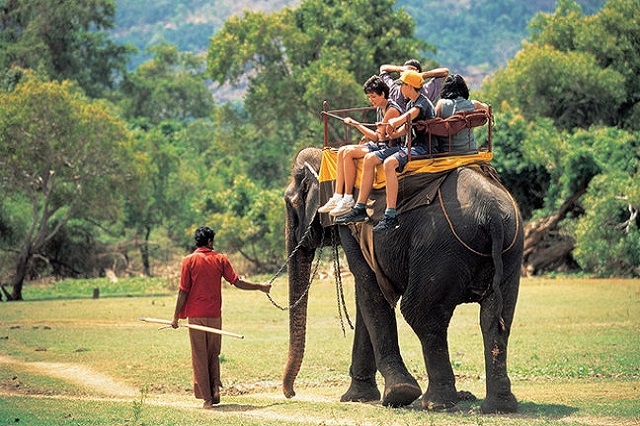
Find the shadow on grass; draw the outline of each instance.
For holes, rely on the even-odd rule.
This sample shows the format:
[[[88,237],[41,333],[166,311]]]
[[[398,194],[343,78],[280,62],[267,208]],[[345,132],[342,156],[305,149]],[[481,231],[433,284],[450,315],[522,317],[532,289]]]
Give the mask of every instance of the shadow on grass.
[[[83,295],[47,296],[43,296],[36,298],[31,298],[17,301],[5,302],[8,303],[33,302],[52,301],[84,300],[94,300],[116,298],[131,298],[154,297],[160,297],[175,296],[175,294],[167,292],[168,293],[139,293],[137,294],[133,293],[111,294],[100,294],[99,298],[93,298],[92,295]]]
[[[580,410],[578,408],[565,405],[555,404],[537,404],[532,402],[520,401],[517,413],[504,414],[500,416],[511,418],[533,418],[537,419],[541,417],[551,419],[558,419],[569,416]],[[465,415],[483,415],[480,408],[483,401],[481,398],[474,401],[465,401],[461,402],[453,408],[445,412],[450,413],[459,413]]]
[[[580,410],[578,408],[559,404],[538,404],[531,402],[520,402],[518,414],[524,414],[531,417],[539,417],[541,416],[555,419],[565,417],[575,413]]]
[[[276,402],[268,404],[251,405],[249,404],[239,404],[233,403],[225,404],[223,400],[219,405],[215,405],[210,411],[219,411],[227,413],[242,412],[249,412],[255,410],[259,410],[271,407],[281,406],[287,404],[283,402]]]

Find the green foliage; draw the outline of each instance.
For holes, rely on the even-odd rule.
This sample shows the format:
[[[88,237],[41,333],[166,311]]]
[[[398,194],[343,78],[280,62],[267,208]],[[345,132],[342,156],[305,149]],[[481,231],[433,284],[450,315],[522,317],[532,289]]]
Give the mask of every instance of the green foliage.
[[[640,11],[636,0],[609,0],[597,15],[585,16],[576,1],[560,0],[554,13],[537,15],[531,22],[532,35],[521,51],[490,79],[483,87],[481,98],[496,106],[496,121],[514,123],[513,117],[521,114],[520,148],[505,142],[504,136],[496,132],[496,158],[506,181],[531,192],[535,197],[514,191],[526,215],[530,210],[534,217],[562,214],[558,232],[569,234],[575,243],[574,256],[584,271],[603,276],[616,275],[635,276],[640,273],[640,260],[637,254],[637,197],[632,189],[637,178],[639,157],[636,136],[621,129],[637,129],[638,93],[638,45],[637,30],[640,23]],[[516,179],[521,169],[526,169],[525,179]],[[540,186],[541,178],[545,173],[548,186]],[[526,182],[526,176],[533,177],[530,184]]]
[[[96,220],[113,216],[112,202],[118,197],[116,191],[126,178],[127,145],[129,136],[123,123],[112,111],[105,101],[90,101],[71,83],[67,81],[60,83],[44,81],[29,73],[13,91],[0,93],[0,148],[4,154],[0,160],[0,184],[6,190],[27,195],[31,201],[42,200],[47,202],[40,207],[52,213],[58,210],[91,213]]]
[[[104,94],[106,89],[112,88],[118,76],[124,72],[127,55],[133,51],[131,47],[118,45],[111,41],[104,31],[114,27],[115,0],[94,0],[90,2],[75,0],[60,2],[53,2],[49,0],[34,0],[32,1],[3,1],[0,10],[0,71],[4,71],[14,66],[44,70],[50,77],[60,81],[65,80],[76,81],[90,97],[98,97]]]
[[[593,179],[584,198],[585,215],[578,220],[575,232],[576,240],[575,258],[585,270],[592,271],[599,276],[640,276],[640,220],[637,216],[640,206],[640,191],[637,184],[640,178],[640,133],[631,134],[617,129],[608,128],[591,132],[587,137],[593,138],[592,147],[593,155],[603,172]]]
[[[561,0],[554,14],[539,14],[531,23],[532,32],[531,43],[526,45],[524,49],[490,80],[485,89],[488,98],[494,103],[506,100],[521,108],[529,119],[541,116],[553,118],[557,125],[565,129],[586,128],[594,124],[610,125],[633,129],[638,129],[637,119],[640,86],[637,76],[640,71],[640,61],[637,54],[640,49],[640,42],[637,37],[637,29],[640,24],[640,11],[635,0],[609,0],[597,15],[584,17],[579,6],[574,0]]]
[[[281,190],[264,190],[245,177],[237,176],[231,186],[213,194],[211,203],[219,208],[209,212],[207,222],[212,224],[217,231],[216,238],[216,244],[224,247],[224,251],[239,252],[248,260],[254,264],[258,271],[273,271],[278,268],[284,257],[285,240],[284,242],[285,217],[284,204]]]
[[[531,218],[533,212],[543,207],[546,194],[548,190],[550,173],[542,162],[530,158],[531,152],[527,147],[538,147],[536,143],[526,144],[533,131],[539,131],[538,136],[546,132],[553,134],[555,131],[552,124],[548,120],[535,123],[528,122],[518,110],[509,106],[505,103],[502,107],[502,112],[496,116],[493,134],[493,149],[494,157],[492,163],[500,175],[503,183],[515,198],[525,219]],[[540,149],[541,154],[547,153],[544,149]],[[542,141],[550,138],[542,136]]]
[[[0,159],[0,186],[16,206],[24,210],[29,205],[28,224],[19,244],[15,284],[21,284],[26,272],[26,264],[34,254],[47,255],[41,251],[72,219],[81,218],[97,221],[118,220],[120,212],[122,188],[127,186],[130,140],[124,122],[116,116],[106,101],[90,100],[73,84],[67,81],[60,83],[40,79],[30,72],[25,72],[21,81],[13,90],[0,92],[0,151],[4,153]]]
[[[165,120],[174,120],[183,121],[210,116],[213,106],[213,101],[205,83],[205,77],[203,72],[204,58],[190,53],[179,53],[176,46],[161,42],[148,50],[154,56],[151,60],[141,65],[132,73],[126,75],[120,86],[123,97],[121,102],[125,117],[132,119],[146,118],[152,124],[158,124]]]
[[[528,44],[508,64],[506,69],[501,70],[482,87],[488,101],[499,105],[503,100],[519,107],[525,117],[532,121],[540,117],[552,118],[557,126],[564,129],[585,128],[595,123],[613,125],[617,119],[616,112],[625,101],[624,78],[616,71],[599,67],[595,58],[591,53],[573,51],[563,52],[546,45]]]
[[[255,159],[249,159],[250,165],[262,164],[262,170],[276,170],[282,173],[299,147],[321,144],[322,139],[321,122],[317,119],[324,99],[334,108],[361,106],[365,103],[360,84],[377,71],[382,63],[401,63],[410,57],[418,57],[421,51],[432,49],[427,43],[412,37],[414,23],[403,10],[393,10],[393,0],[325,2],[318,0],[306,0],[294,9],[286,8],[276,13],[246,12],[242,17],[232,16],[211,40],[207,58],[207,69],[209,76],[220,84],[227,83],[237,84],[247,78],[248,90],[244,106],[256,131],[249,134],[248,143],[261,148],[252,150]],[[279,186],[284,184],[286,174],[280,173]]]

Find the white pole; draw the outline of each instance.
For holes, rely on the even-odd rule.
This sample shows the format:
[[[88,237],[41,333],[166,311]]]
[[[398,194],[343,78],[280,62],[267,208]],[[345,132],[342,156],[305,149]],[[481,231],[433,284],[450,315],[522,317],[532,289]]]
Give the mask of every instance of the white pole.
[[[239,334],[233,333],[210,327],[199,325],[186,323],[186,324],[179,323],[179,327],[183,327],[198,330],[221,335],[228,336],[240,339],[244,339],[244,336]],[[172,321],[168,320],[152,318],[140,318],[141,321],[155,323],[171,325]]]

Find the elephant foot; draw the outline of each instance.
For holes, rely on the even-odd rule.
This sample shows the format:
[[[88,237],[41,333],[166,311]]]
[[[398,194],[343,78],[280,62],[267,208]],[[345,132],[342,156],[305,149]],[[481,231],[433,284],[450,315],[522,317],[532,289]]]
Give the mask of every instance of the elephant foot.
[[[511,392],[506,395],[487,395],[485,401],[481,404],[481,412],[487,414],[502,414],[513,413],[517,412],[518,407],[518,403],[516,398]]]
[[[400,407],[409,405],[421,396],[422,391],[418,383],[413,376],[409,375],[396,382],[390,382],[389,380],[385,380],[385,386],[384,397],[382,402],[382,406]]]
[[[455,406],[460,400],[474,400],[475,396],[468,392],[456,392],[455,388],[450,388],[440,391],[428,390],[422,397],[421,405],[424,409],[436,411],[449,409]]]
[[[380,400],[380,394],[374,377],[371,379],[362,380],[356,379],[352,379],[350,387],[347,391],[340,399],[341,402],[371,402]]]

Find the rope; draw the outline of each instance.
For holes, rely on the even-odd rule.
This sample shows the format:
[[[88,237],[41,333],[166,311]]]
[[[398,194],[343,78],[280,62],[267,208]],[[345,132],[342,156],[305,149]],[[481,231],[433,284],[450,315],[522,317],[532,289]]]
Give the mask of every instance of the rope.
[[[445,208],[442,196],[440,189],[438,189],[438,197],[440,204],[441,208],[446,219],[453,234],[460,243],[466,248],[470,251],[480,256],[487,257],[492,255],[479,252],[472,248],[462,240],[456,232],[453,224]],[[513,239],[507,248],[500,252],[503,254],[510,250],[515,244],[519,230],[520,224],[519,216],[516,204],[514,199],[511,195],[506,189],[499,181],[492,177],[491,177],[505,192],[508,196],[510,200],[514,210],[516,218],[516,226]]]
[[[345,318],[349,326],[353,330],[354,326],[349,316],[344,295],[344,291],[340,273],[338,246],[336,239],[336,229],[334,228],[331,233],[332,241],[334,269],[334,273],[336,286],[338,313],[340,320],[341,328],[344,336],[346,336],[344,321]],[[280,306],[267,292],[266,296],[273,305],[282,311],[295,309],[307,295],[312,283],[316,276],[317,272],[323,253],[323,246],[321,245],[318,250],[318,255],[308,283],[304,291],[296,301],[288,306]],[[305,231],[300,241],[279,269],[269,281],[270,286],[274,281],[279,276],[302,245],[312,228],[312,222]],[[325,227],[322,227],[322,232],[321,241],[324,240]]]
[[[330,117],[333,118],[337,119],[343,122],[344,122],[345,118],[328,112],[326,111],[322,111],[321,113]],[[377,126],[382,123],[369,123],[357,122],[358,124],[369,127],[377,127]]]

